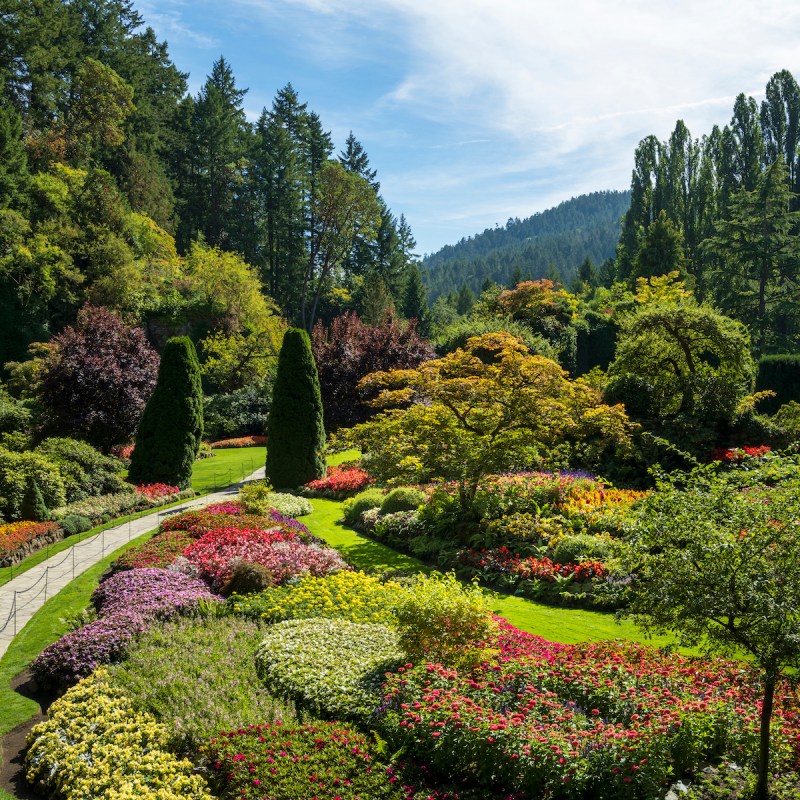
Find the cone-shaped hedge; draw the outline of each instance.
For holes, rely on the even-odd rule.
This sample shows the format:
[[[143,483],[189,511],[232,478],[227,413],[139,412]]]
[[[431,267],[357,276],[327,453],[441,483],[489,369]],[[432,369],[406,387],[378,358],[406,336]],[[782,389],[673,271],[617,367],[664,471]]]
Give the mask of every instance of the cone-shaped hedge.
[[[318,375],[311,348],[310,339],[305,330],[294,328],[285,333],[279,358],[270,414],[267,426],[267,447],[266,476],[274,487],[295,488],[325,475],[325,437],[321,396]]]
[[[20,519],[27,521],[44,521],[50,518],[50,514],[39,486],[36,480],[32,478],[28,480],[21,504],[20,511]]]
[[[203,401],[200,371],[195,347],[188,337],[176,337],[167,341],[161,360],[156,386],[144,410],[136,436],[129,472],[129,480],[134,483],[164,483],[186,489],[190,484],[192,469],[203,435]]]

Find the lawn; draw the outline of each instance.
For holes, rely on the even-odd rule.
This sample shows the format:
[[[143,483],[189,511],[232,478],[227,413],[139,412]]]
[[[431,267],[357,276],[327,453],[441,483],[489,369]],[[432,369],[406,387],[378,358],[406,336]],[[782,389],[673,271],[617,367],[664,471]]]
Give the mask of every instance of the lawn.
[[[192,488],[199,494],[207,493],[240,481],[265,464],[266,454],[266,448],[262,446],[254,447],[215,449],[213,457],[199,460],[195,462],[192,475]]]

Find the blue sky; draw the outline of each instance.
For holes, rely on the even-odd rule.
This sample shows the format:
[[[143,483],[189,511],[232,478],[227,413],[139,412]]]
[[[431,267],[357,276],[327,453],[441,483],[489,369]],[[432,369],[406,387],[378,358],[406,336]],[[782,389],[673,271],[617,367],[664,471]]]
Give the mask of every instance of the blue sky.
[[[670,0],[664,4],[635,0],[298,0],[135,0],[136,7],[169,47],[174,63],[190,75],[190,89],[195,94],[220,54],[231,63],[239,86],[250,88],[244,102],[248,117],[254,120],[279,88],[290,82],[332,133],[338,153],[351,129],[364,146],[382,184],[382,194],[395,214],[405,213],[423,254],[516,216],[521,218],[587,191],[628,188],[635,146],[648,133],[665,139],[680,117],[696,137],[729,120],[735,96],[742,90],[760,99],[771,74],[786,67],[800,80],[800,4],[793,0]]]

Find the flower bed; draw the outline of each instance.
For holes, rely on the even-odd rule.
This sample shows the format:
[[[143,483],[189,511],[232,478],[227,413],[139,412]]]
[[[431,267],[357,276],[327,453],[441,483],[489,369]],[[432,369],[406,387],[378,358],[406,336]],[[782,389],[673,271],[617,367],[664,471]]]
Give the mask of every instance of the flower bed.
[[[307,800],[312,797],[321,800],[400,800],[408,795],[380,761],[377,751],[365,735],[341,724],[324,722],[311,725],[258,725],[247,729],[219,734],[202,749],[217,774],[218,793],[221,797],[248,800]]]
[[[710,455],[711,461],[720,461],[727,464],[734,463],[740,463],[746,458],[759,458],[771,452],[771,447],[767,445],[751,446],[746,445],[738,448],[716,448]]]
[[[266,436],[254,435],[221,440],[209,443],[212,449],[235,448],[239,448],[261,446],[265,446],[267,441]]]
[[[306,495],[340,500],[360,492],[367,486],[373,483],[374,479],[365,471],[355,466],[342,465],[328,467],[326,477],[306,484],[303,490]]]
[[[354,622],[392,624],[395,618],[390,610],[404,588],[393,580],[384,582],[362,572],[341,571],[324,577],[305,576],[299,583],[267,590],[258,594],[231,598],[234,612],[252,619],[272,623],[290,619],[325,618],[338,618]]]
[[[500,651],[499,664],[485,663],[464,674],[432,664],[400,669],[389,677],[377,722],[380,734],[440,775],[459,775],[490,790],[522,791],[526,796],[644,798],[662,796],[669,781],[713,758],[725,755],[741,764],[752,763],[758,744],[757,700],[759,693],[758,675],[744,664],[715,660],[701,663],[636,645],[595,644],[557,645],[518,631],[506,623],[491,643]],[[793,768],[800,753],[797,698],[784,686],[777,704],[774,745],[775,771]]]
[[[111,565],[115,571],[121,570],[145,568],[158,568],[165,569],[173,563],[194,540],[189,533],[179,530],[161,532],[143,544],[128,550]]]
[[[99,618],[63,636],[43,650],[31,665],[32,673],[41,684],[65,687],[90,674],[97,666],[118,660],[137,637],[151,626],[157,620],[165,620],[195,610],[201,601],[213,601],[217,599],[202,582],[175,572],[159,569],[133,569],[113,575],[98,586],[92,597],[98,612]]]
[[[166,503],[170,499],[177,499],[181,491],[179,487],[160,483],[154,483],[152,484],[143,484],[135,485],[135,489],[136,493],[144,497],[151,502]]]
[[[384,625],[350,623],[344,620],[315,618],[302,620],[291,620],[275,624],[268,631],[256,654],[256,662],[259,675],[270,691],[282,693],[302,708],[316,715],[331,719],[365,719],[380,703],[380,688],[386,672],[404,660],[398,645],[398,635]]]
[[[203,779],[193,774],[191,762],[178,759],[167,750],[169,734],[167,728],[156,723],[152,716],[139,710],[121,692],[105,684],[105,672],[100,670],[70,690],[49,708],[48,720],[34,727],[28,737],[29,749],[25,758],[27,780],[55,796],[70,800],[101,797],[107,800],[131,800],[142,797],[157,797],[161,800],[212,800]]]
[[[40,522],[23,521],[7,524],[0,524],[0,567],[9,566],[18,562],[36,550],[46,545],[60,540],[63,536],[63,532],[56,522]]]

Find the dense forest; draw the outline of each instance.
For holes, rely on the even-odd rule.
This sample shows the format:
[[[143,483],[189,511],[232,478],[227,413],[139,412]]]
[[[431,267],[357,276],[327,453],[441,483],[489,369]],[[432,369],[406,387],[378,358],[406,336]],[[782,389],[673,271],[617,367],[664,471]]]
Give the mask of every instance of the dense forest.
[[[533,215],[525,219],[509,219],[504,227],[488,228],[480,234],[463,239],[454,245],[449,245],[424,258],[425,278],[432,299],[457,291],[465,284],[474,293],[488,280],[501,285],[515,284],[521,279],[553,277],[567,283],[573,279],[580,264],[587,258],[598,265],[613,257],[619,238],[621,218],[630,206],[630,192],[605,191],[583,195],[561,203],[556,207]]]
[[[187,93],[187,79],[129,0],[10,0],[0,17],[0,361],[23,360],[30,342],[44,341],[73,322],[86,301],[118,311],[130,324],[141,324],[158,348],[170,334],[189,334],[200,346],[202,358],[270,348],[283,319],[311,330],[315,322],[352,308],[370,319],[380,319],[387,307],[419,315],[424,296],[413,253],[415,242],[404,216],[396,217],[380,197],[380,183],[365,151],[352,132],[337,154],[330,133],[290,84],[281,88],[254,124],[245,119],[242,101],[248,89],[238,86],[231,65],[221,56],[196,96]]]

